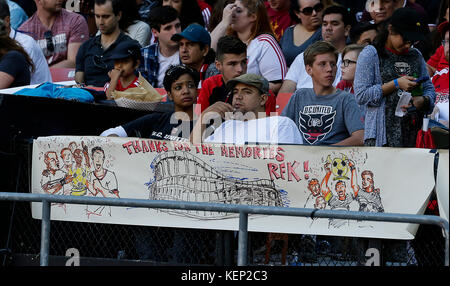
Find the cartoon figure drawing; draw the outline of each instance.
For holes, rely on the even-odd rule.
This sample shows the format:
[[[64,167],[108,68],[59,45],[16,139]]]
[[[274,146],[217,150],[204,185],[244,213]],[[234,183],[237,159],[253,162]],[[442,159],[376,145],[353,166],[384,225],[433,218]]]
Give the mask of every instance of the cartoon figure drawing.
[[[42,173],[41,182],[41,186],[44,191],[49,194],[63,194],[64,192],[63,188],[65,184],[71,181],[71,176],[66,174],[65,172],[60,169],[59,160],[55,151],[49,151],[44,154],[44,162],[46,165],[46,169]]]
[[[104,150],[100,147],[96,146],[91,151],[91,155],[94,169],[93,170],[90,177],[92,181],[89,188],[89,192],[94,196],[100,195],[104,197],[108,197],[119,198],[119,195],[117,179],[115,173],[111,171],[104,168],[105,154]],[[111,206],[87,206],[86,211],[88,216],[93,215],[101,216],[106,209],[107,214],[111,216]]]
[[[323,195],[322,194],[320,187],[319,180],[315,178],[314,178],[308,181],[308,187],[307,187],[310,192],[310,193],[305,203],[304,208],[325,209],[327,203]]]
[[[75,160],[75,167],[68,173],[73,177],[72,184],[71,195],[78,196],[85,196],[89,187],[90,165],[89,159],[88,150],[87,146],[82,141],[82,149],[76,149],[73,153],[73,157]]]
[[[332,210],[345,210],[349,211],[352,210],[356,210],[354,199],[357,194],[355,191],[349,195],[346,190],[346,185],[345,181],[338,180],[335,185],[335,189],[336,195],[332,193],[332,192],[328,185],[328,182],[331,175],[332,174],[331,163],[327,161],[324,167],[327,173],[321,183],[321,189],[324,197],[328,204]],[[329,219],[329,226],[337,228],[348,225],[349,221],[340,219]]]
[[[350,160],[348,164],[351,170],[351,180],[352,188],[356,190],[356,199],[359,204],[359,211],[372,212],[385,212],[381,201],[380,190],[374,187],[374,173],[368,170],[364,170],[361,174],[362,184],[361,188],[357,183],[357,179],[355,163]]]

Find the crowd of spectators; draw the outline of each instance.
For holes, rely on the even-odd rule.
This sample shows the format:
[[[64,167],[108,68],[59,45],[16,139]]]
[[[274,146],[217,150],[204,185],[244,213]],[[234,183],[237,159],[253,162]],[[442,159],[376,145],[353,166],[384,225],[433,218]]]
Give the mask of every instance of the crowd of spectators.
[[[109,99],[114,89],[123,90],[138,85],[138,71],[154,88],[165,88],[168,100],[174,103],[174,111],[162,116],[148,116],[105,131],[102,135],[128,136],[132,134],[158,139],[236,143],[284,143],[314,145],[413,147],[424,117],[431,117],[432,124],[448,135],[448,108],[449,14],[448,1],[390,0],[345,1],[305,0],[116,0],[79,0],[79,11],[70,11],[63,0],[0,0],[0,89],[51,81],[50,69],[63,67],[74,69],[76,83],[80,86],[104,87]],[[269,120],[277,94],[290,94],[290,100],[281,113],[270,120],[275,126],[257,134],[252,133]],[[188,132],[172,133],[182,128],[168,119],[178,111],[188,112],[189,117],[177,119],[187,122]],[[215,126],[202,120],[212,114],[226,120]],[[201,120],[193,122],[193,106],[197,101],[203,105],[195,111]],[[399,100],[407,96],[412,98],[399,107]],[[255,113],[251,119],[237,114]],[[268,133],[277,131],[277,141]],[[236,131],[246,135],[245,140]],[[226,113],[235,114],[228,119]]]

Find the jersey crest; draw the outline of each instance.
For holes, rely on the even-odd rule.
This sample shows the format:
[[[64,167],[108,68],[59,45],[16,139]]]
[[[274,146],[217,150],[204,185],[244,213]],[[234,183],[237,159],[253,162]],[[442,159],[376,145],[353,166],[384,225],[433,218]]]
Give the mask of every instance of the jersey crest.
[[[321,140],[331,131],[334,121],[336,111],[332,111],[332,106],[323,106],[317,105],[315,106],[305,106],[303,110],[299,112],[299,124],[300,130],[304,138],[308,143],[312,145]]]

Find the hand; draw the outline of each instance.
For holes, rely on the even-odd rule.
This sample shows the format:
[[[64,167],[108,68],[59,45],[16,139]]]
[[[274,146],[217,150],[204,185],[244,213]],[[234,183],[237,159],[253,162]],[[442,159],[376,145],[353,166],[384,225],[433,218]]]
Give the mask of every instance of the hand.
[[[212,117],[216,117],[217,116],[213,116],[218,114],[221,118],[225,118],[225,113],[229,112],[233,112],[234,109],[233,108],[230,104],[223,102],[219,101],[210,106],[206,109],[203,111],[202,116],[207,116],[208,118]]]
[[[419,110],[423,109],[423,108],[425,101],[425,100],[424,96],[414,96],[416,97],[412,97],[408,105],[405,105],[401,106],[402,111],[405,112],[407,111],[407,109],[413,106],[417,108]]]
[[[111,80],[116,80],[123,74],[123,70],[117,69],[113,68],[115,69],[113,69],[108,72],[108,76],[109,76]]]
[[[331,172],[331,165],[328,161],[326,164],[325,162],[324,168],[327,172]]]
[[[410,92],[419,84],[414,81],[416,78],[409,76],[404,76],[400,78],[398,78],[398,80],[399,88],[405,91]]]
[[[229,25],[231,22],[232,16],[234,11],[235,11],[237,6],[233,3],[229,3],[231,4],[226,5],[223,11],[222,21],[227,22]]]

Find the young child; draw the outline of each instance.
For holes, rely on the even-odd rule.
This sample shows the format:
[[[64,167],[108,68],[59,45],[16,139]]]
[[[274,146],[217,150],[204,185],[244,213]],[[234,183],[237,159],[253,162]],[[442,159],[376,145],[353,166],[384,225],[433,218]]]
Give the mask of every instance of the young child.
[[[105,84],[104,90],[106,94],[107,99],[112,99],[112,94],[114,90],[120,91],[124,91],[130,88],[136,87],[140,84],[136,75],[136,71],[140,64],[141,53],[140,50],[140,46],[138,42],[133,40],[134,41],[127,41],[119,43],[117,47],[117,51],[110,58],[114,60],[114,69],[108,72],[108,76],[110,77],[111,81]]]
[[[349,92],[353,94],[354,93],[353,84],[358,56],[365,46],[356,44],[352,44],[345,47],[342,53],[341,71],[342,77],[341,75],[341,80],[336,87],[339,89]]]

